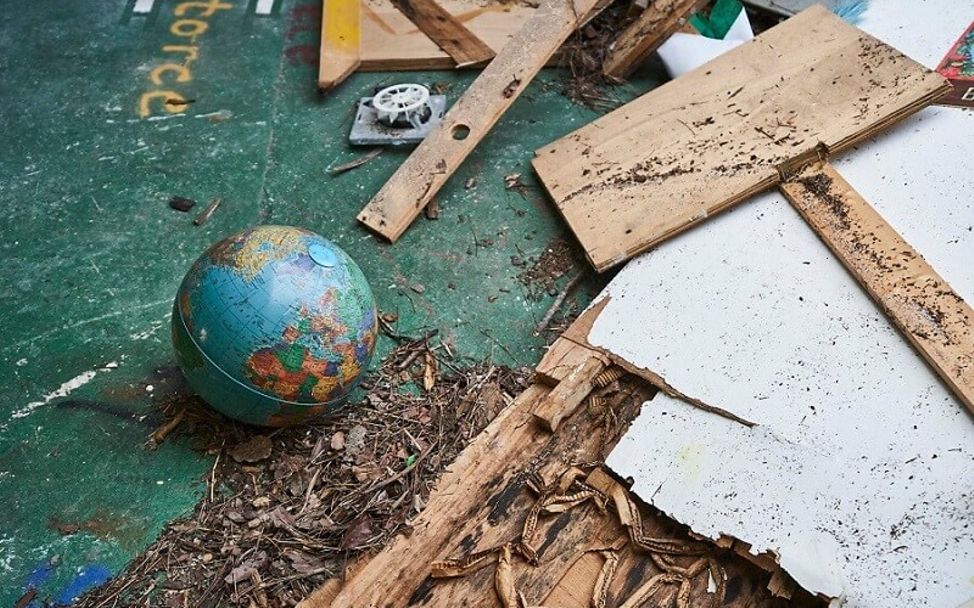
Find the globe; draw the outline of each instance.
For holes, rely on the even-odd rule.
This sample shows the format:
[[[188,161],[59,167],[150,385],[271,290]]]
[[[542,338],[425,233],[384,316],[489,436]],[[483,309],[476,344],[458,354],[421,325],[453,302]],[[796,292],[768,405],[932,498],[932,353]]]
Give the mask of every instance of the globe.
[[[368,367],[377,337],[377,317],[373,293],[357,264],[335,244],[310,231],[288,226],[259,226],[231,236],[210,247],[191,267],[178,290],[172,316],[172,335],[177,361],[190,387],[215,409],[236,420],[255,425],[284,426],[331,413],[351,391]]]

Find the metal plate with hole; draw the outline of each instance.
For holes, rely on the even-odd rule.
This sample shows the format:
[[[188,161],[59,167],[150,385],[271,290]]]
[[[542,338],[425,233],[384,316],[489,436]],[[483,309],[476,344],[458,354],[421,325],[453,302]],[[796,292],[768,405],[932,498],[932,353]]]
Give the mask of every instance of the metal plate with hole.
[[[415,126],[411,125],[401,126],[389,126],[379,120],[379,114],[372,105],[373,97],[364,97],[360,100],[349,138],[351,145],[410,145],[420,143],[434,126],[439,123],[445,113],[447,103],[445,95],[430,95],[426,103],[429,107],[430,114],[427,120]]]

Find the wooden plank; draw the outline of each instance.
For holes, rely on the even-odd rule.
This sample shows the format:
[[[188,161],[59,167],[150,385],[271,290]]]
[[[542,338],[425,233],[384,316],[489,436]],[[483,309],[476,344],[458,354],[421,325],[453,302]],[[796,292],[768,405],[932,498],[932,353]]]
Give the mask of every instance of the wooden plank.
[[[319,90],[327,90],[336,86],[351,74],[360,64],[359,50],[360,42],[360,0],[322,0],[322,11],[321,40],[320,46],[318,84]]]
[[[579,21],[596,6],[598,0],[546,0],[541,8],[483,71],[459,100],[361,212],[357,218],[368,228],[391,241],[395,241],[437,192],[575,28]]]
[[[652,53],[672,34],[687,23],[687,16],[701,0],[655,0],[642,12],[638,18],[626,27],[613,43],[603,64],[603,73],[614,78],[626,78],[644,60]]]
[[[495,52],[434,0],[392,0],[394,5],[455,61],[458,67],[466,67],[481,64],[493,59]]]
[[[588,357],[580,363],[576,364],[560,383],[536,404],[533,410],[533,415],[548,431],[555,432],[562,421],[574,412],[595,386],[595,378],[606,366],[606,359],[600,355]]]
[[[825,243],[873,298],[910,342],[971,412],[974,413],[974,311],[920,255],[826,162],[818,162],[809,165],[780,185],[780,189]]]
[[[847,148],[913,112],[947,91],[946,80],[820,7],[813,7],[703,66],[663,86],[538,151],[532,165],[594,265],[600,272],[779,182],[779,168],[806,157],[813,159],[821,143],[833,153]]]

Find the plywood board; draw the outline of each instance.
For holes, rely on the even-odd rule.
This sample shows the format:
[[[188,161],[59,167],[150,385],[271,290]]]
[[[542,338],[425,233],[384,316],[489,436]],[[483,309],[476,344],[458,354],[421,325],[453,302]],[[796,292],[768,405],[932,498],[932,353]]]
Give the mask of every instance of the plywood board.
[[[336,86],[358,68],[361,62],[360,55],[360,0],[324,0],[322,6],[321,39],[319,54],[318,88],[326,91]]]
[[[704,219],[778,183],[780,168],[798,159],[814,157],[817,145],[824,144],[832,153],[839,152],[929,103],[948,89],[942,77],[836,17],[824,8],[814,7],[761,34],[752,41],[659,88],[538,151],[533,162],[536,172],[585,250],[590,261],[600,271],[617,264]]]
[[[753,422],[753,428],[685,403],[656,396],[608,459],[618,474],[634,477],[638,495],[708,537],[725,532],[753,544],[752,551],[776,551],[798,583],[826,594],[845,594],[849,606],[959,606],[973,597],[974,539],[965,528],[972,519],[970,492],[974,484],[974,427],[971,416],[884,316],[783,196],[770,192],[693,229],[631,262],[611,283],[597,307],[585,340],[638,369],[649,370],[683,393]],[[837,171],[967,300],[974,296],[974,204],[967,190],[974,163],[966,152],[974,135],[974,115],[962,110],[930,107],[838,160]],[[954,35],[949,26],[966,7],[955,7],[942,14],[904,0],[890,1],[862,25],[935,65],[939,51]]]
[[[431,69],[450,69],[456,67],[456,62],[392,4],[389,0],[362,0],[361,71],[372,71]],[[437,0],[440,5],[496,53],[500,50],[538,8],[524,1],[506,3],[496,0],[481,2],[474,0]]]

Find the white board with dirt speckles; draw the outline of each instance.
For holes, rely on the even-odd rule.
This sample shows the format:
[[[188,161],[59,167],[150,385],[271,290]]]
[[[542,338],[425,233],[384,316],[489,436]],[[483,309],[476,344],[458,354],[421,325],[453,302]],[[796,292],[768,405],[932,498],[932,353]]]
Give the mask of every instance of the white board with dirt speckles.
[[[754,423],[752,427],[662,395],[650,402],[607,461],[619,475],[633,478],[638,496],[699,533],[714,538],[724,533],[751,544],[754,552],[772,551],[801,586],[828,597],[842,597],[850,608],[901,606],[955,608],[974,599],[974,420],[780,194],[763,195],[666,243],[631,262],[608,286],[586,341],[633,366],[650,370],[677,391]],[[835,166],[967,301],[974,299],[974,198],[969,190],[974,169],[974,112],[934,106],[838,159]],[[974,15],[974,3],[891,1],[873,4],[860,27],[934,66]]]

